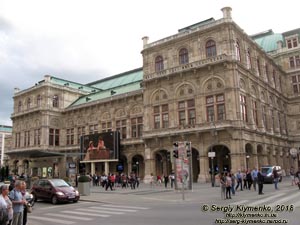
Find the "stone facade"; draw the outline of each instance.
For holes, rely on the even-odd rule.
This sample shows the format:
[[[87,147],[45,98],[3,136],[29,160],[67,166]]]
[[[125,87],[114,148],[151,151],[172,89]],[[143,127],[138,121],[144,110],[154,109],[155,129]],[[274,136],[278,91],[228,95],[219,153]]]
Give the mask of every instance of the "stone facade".
[[[208,182],[210,178],[209,172],[213,162],[214,170],[225,171],[259,167],[266,164],[279,165],[287,172],[291,166],[298,167],[298,159],[294,160],[289,153],[290,148],[299,146],[299,96],[291,90],[291,80],[293,75],[299,73],[284,66],[291,53],[283,48],[269,54],[251,39],[231,18],[231,8],[222,8],[223,18],[216,20],[212,19],[181,29],[177,34],[148,44],[148,37],[143,37],[143,68],[135,71],[143,71],[143,77],[138,81],[140,88],[118,94],[111,88],[111,96],[92,98],[104,90],[93,90],[92,84],[75,88],[70,82],[52,83],[52,76],[46,76],[43,81],[26,90],[15,92],[14,103],[12,144],[9,154],[11,159],[9,166],[19,173],[25,172],[31,175],[64,177],[68,175],[69,165],[75,163],[78,172],[80,157],[79,135],[116,130],[122,131],[120,162],[124,165],[124,172],[129,173],[134,170],[146,181],[150,178],[150,174],[158,175],[169,174],[174,168],[173,160],[168,160],[167,152],[173,152],[173,143],[177,141],[191,141],[192,147],[193,181]],[[86,165],[85,171],[94,173],[115,172],[118,162],[98,162]],[[142,133],[136,133],[136,120],[142,118]],[[216,157],[211,160],[207,154],[216,151]],[[73,103],[84,98],[86,102],[79,104]],[[298,47],[294,51],[300,52]]]

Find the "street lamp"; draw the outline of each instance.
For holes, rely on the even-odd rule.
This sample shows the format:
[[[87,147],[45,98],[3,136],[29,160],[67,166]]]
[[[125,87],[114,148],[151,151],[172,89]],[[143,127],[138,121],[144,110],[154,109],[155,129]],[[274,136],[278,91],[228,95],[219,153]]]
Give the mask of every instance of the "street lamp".
[[[136,162],[137,174],[135,175],[139,176],[139,162],[137,160]]]
[[[211,184],[213,188],[215,185],[215,181],[214,166],[213,162],[215,156],[216,158],[216,152],[213,151],[213,143],[215,143],[216,141],[217,132],[215,122],[214,124],[213,115],[211,118],[211,124],[214,128],[215,129],[211,131],[212,133],[213,138],[213,142],[211,145],[211,150],[210,148],[209,156],[211,159]]]
[[[251,155],[246,155],[246,168],[248,171],[249,165],[248,167],[249,161],[248,163],[250,156]]]

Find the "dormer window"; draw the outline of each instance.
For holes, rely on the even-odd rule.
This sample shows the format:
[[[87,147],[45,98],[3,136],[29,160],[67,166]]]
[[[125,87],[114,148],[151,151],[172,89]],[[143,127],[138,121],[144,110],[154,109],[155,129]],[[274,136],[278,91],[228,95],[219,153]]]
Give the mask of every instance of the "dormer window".
[[[297,47],[298,45],[298,38],[295,37],[295,38],[288,39],[287,41],[287,45],[288,49]]]
[[[188,50],[186,48],[182,48],[179,52],[179,64],[185,64],[189,63]]]
[[[155,59],[155,72],[159,72],[163,70],[164,69],[164,65],[163,58],[162,56],[157,56]]]

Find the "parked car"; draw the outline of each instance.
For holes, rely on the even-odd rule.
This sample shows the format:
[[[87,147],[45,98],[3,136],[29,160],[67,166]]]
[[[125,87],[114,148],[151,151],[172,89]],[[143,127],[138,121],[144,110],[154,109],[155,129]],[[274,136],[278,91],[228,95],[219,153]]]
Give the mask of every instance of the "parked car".
[[[276,169],[279,176],[279,182],[283,181],[282,180],[282,171],[280,166],[271,166],[267,165],[269,166],[262,166],[261,168],[261,172],[264,177],[264,182],[267,183],[272,183],[274,182],[273,171],[274,167]]]
[[[34,183],[32,187],[31,192],[35,202],[39,199],[45,200],[49,200],[53,203],[51,204],[56,204],[59,202],[78,202],[78,201],[80,197],[79,192],[73,187],[65,181],[62,179],[39,179]]]

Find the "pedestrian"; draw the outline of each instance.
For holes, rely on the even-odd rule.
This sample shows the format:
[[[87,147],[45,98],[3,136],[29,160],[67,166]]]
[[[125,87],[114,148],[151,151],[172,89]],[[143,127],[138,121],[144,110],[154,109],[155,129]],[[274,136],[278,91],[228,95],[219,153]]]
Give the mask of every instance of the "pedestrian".
[[[274,184],[275,190],[279,190],[278,189],[279,176],[277,171],[275,167],[273,168],[273,172]]]
[[[232,182],[231,189],[232,195],[235,195],[235,190],[236,178],[234,174],[235,173],[230,173],[231,178]]]
[[[22,194],[24,200],[25,198],[26,200],[26,183],[25,181],[21,181],[21,190],[20,190]],[[24,205],[23,218],[23,225],[26,225],[27,223],[27,213],[28,213],[26,205]]]
[[[169,176],[168,175],[164,175],[164,181],[165,187],[166,189],[169,181]]]
[[[11,223],[11,221],[13,217],[13,212],[12,203],[9,198],[8,195],[9,191],[9,187],[5,184],[0,187],[0,224],[6,225]]]
[[[150,187],[153,188],[154,182],[154,177],[152,172],[150,175]]]
[[[232,179],[230,175],[231,174],[226,172],[225,175],[226,181],[225,185],[226,183],[226,199],[231,199],[231,191],[232,183]]]
[[[295,174],[295,184],[298,185],[299,191],[300,189],[300,166],[298,170]]]
[[[295,180],[295,173],[294,168],[295,167],[291,166],[290,171],[291,184],[292,186],[296,185]]]
[[[242,174],[240,170],[239,169],[236,175],[237,183],[235,190],[237,190],[239,187],[240,185],[240,190],[243,191],[242,180],[243,175]]]
[[[108,177],[106,184],[105,191],[106,189],[106,192],[109,187],[111,191],[113,191],[112,180],[112,175],[111,173]]]
[[[251,173],[251,176],[252,178],[254,191],[256,191],[257,177],[257,172],[258,174],[257,168],[254,168]]]
[[[247,173],[247,169],[242,173],[243,181],[243,188],[246,189],[248,188],[247,175],[246,177]]]
[[[9,198],[11,199],[13,207],[13,214],[12,225],[22,225],[23,223],[23,217],[24,205],[26,204],[26,200],[23,197],[21,191],[21,181],[17,180],[15,183],[15,187],[14,188],[9,194]]]
[[[224,200],[226,199],[225,195],[226,189],[226,178],[224,174],[220,174],[219,177],[220,181],[221,193],[221,199],[225,199]]]
[[[264,177],[261,172],[259,168],[258,170],[257,176],[258,190],[258,194],[260,195],[264,194],[263,191]]]
[[[172,189],[175,184],[175,174],[176,173],[172,172],[169,177],[170,179],[171,185],[171,187]]]
[[[248,169],[246,173],[247,186],[248,190],[251,190],[252,182],[253,184],[252,177],[250,170]]]

